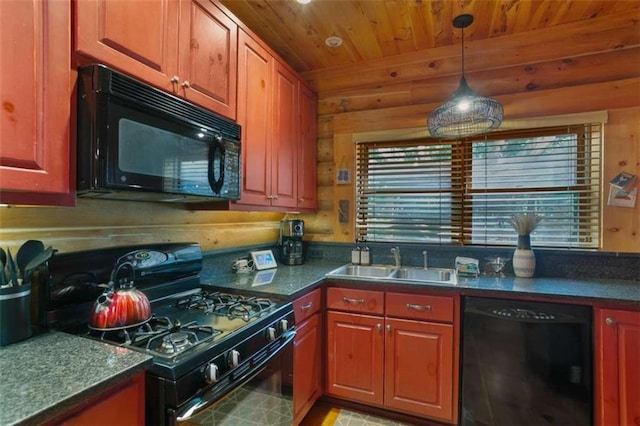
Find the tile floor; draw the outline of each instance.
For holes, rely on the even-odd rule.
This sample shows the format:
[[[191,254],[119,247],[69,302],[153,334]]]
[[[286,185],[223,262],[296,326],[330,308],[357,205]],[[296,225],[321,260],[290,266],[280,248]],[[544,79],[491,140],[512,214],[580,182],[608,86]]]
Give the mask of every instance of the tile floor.
[[[387,419],[360,412],[353,411],[343,408],[339,408],[327,406],[320,404],[316,404],[302,422],[300,426],[408,426],[410,424]]]

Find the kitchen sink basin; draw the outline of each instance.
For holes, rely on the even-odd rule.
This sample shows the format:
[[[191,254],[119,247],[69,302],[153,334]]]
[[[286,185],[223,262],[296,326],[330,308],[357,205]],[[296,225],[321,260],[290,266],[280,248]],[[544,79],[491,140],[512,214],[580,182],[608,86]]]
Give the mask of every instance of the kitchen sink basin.
[[[403,268],[396,269],[392,275],[392,278],[403,280],[443,283],[452,284],[456,284],[456,277],[455,272],[451,269],[436,268],[426,269],[422,268],[402,267]]]
[[[436,283],[454,285],[456,284],[456,275],[454,269],[436,268],[427,269],[415,267],[403,267],[397,268],[390,265],[357,265],[347,264],[328,273],[328,277],[368,278],[379,280],[388,280]]]
[[[346,276],[351,277],[374,278],[389,278],[397,270],[392,266],[375,266],[353,265],[345,265],[328,273],[327,276]]]

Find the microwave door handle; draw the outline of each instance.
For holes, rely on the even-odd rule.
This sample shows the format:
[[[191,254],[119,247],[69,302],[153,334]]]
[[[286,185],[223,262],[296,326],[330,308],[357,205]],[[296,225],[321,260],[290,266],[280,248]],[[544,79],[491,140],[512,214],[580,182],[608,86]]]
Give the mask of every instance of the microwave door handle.
[[[224,181],[225,159],[225,150],[221,135],[217,135],[214,142],[209,149],[209,160],[208,177],[209,183],[211,188],[214,193],[219,193],[223,185]],[[214,171],[216,151],[220,151],[219,177],[216,181]]]

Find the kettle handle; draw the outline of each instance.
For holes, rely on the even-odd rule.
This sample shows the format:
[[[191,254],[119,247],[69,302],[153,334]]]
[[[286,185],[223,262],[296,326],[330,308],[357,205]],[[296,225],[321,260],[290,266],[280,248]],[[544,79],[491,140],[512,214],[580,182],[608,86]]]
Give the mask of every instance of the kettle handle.
[[[110,287],[112,288],[116,287],[117,283],[118,283],[117,279],[120,272],[123,268],[127,267],[130,269],[129,276],[129,283],[133,283],[135,276],[135,269],[133,263],[126,261],[128,262],[123,262],[116,265],[113,270],[110,281]],[[120,286],[117,287],[120,288]]]

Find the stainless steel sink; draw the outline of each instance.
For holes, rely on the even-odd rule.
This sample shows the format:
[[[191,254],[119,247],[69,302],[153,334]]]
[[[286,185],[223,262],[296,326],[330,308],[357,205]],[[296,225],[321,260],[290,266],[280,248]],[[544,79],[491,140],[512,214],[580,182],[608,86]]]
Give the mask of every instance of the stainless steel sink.
[[[435,268],[426,269],[422,268],[403,267],[394,271],[391,277],[396,279],[427,282],[431,282],[451,284],[456,284],[456,276],[455,271],[451,269]]]
[[[415,267],[403,267],[397,268],[390,265],[372,265],[368,266],[347,264],[328,273],[326,276],[331,277],[364,278],[369,278],[379,280],[391,280],[436,283],[454,285],[457,283],[454,269],[434,268],[427,269]]]
[[[376,266],[353,265],[345,265],[328,273],[327,276],[343,276],[352,277],[375,278],[388,278],[397,270],[392,266],[382,266],[374,265]]]

